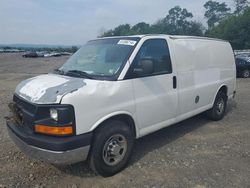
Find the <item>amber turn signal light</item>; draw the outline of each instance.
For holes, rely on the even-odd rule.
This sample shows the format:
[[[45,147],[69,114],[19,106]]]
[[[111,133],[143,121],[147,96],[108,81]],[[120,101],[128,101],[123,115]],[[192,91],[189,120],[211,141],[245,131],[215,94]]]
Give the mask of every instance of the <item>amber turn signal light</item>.
[[[41,125],[35,125],[35,132],[38,133],[53,135],[61,135],[61,136],[65,135],[69,135],[73,134],[73,130],[72,126],[58,127],[53,126]]]

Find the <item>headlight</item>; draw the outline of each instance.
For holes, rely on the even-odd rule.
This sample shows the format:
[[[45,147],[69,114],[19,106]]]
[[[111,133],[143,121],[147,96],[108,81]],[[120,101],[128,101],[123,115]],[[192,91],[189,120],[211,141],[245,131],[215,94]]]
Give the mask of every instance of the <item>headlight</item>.
[[[50,111],[50,116],[53,120],[58,121],[58,112],[55,108],[51,108]]]
[[[74,134],[75,128],[75,117],[74,108],[72,105],[66,104],[56,104],[54,105],[38,105],[34,119],[34,130],[36,133],[52,135],[66,136]]]

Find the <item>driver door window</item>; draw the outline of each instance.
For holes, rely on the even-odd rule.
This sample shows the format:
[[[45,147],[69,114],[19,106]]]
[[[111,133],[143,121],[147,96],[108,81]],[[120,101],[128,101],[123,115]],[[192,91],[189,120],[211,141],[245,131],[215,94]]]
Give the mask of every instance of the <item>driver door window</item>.
[[[135,58],[132,64],[131,71],[130,69],[130,74],[133,78],[140,77],[151,76],[164,74],[168,74],[172,73],[172,68],[170,55],[169,50],[167,43],[165,39],[149,39],[144,42],[141,48]],[[153,72],[149,75],[145,75],[141,74],[139,75],[135,74],[133,70],[141,67],[140,63],[142,59],[149,59],[153,61]]]

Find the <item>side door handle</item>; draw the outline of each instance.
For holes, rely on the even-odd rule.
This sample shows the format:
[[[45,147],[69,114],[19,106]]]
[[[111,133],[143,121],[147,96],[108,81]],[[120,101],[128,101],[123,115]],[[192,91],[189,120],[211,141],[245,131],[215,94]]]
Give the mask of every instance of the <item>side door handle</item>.
[[[176,89],[177,87],[177,77],[175,76],[173,76],[173,88]]]

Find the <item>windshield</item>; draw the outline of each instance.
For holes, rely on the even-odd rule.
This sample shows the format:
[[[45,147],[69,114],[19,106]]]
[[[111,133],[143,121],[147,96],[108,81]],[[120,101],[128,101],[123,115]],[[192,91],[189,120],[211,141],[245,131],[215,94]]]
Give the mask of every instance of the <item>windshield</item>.
[[[137,43],[140,38],[133,37],[128,38],[113,38],[90,41],[79,49],[59,70],[65,74],[70,73],[82,73],[78,75],[88,75],[88,77],[113,77],[117,75],[122,66],[127,60],[131,54]]]

